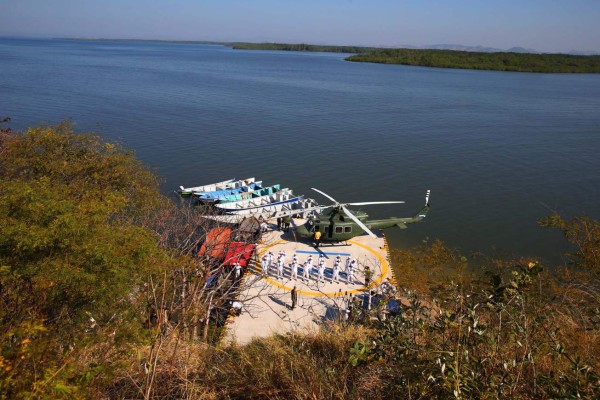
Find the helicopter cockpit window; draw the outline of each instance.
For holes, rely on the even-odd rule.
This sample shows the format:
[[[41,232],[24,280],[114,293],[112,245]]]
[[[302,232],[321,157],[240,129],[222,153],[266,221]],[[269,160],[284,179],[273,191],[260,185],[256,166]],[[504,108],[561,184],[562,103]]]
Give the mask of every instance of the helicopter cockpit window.
[[[336,227],[335,228],[335,233],[342,233],[343,231],[343,227],[339,226],[338,226]]]
[[[352,231],[352,227],[351,226],[348,226],[344,227],[344,232],[346,233],[350,233]]]

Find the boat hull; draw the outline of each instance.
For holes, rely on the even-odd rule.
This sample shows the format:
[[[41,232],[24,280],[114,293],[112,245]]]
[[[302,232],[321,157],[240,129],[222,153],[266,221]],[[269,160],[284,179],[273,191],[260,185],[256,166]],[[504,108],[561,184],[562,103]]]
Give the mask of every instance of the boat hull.
[[[214,191],[210,192],[194,192],[193,194],[196,199],[200,202],[214,202],[220,199],[230,195],[245,193],[251,193],[255,190],[262,189],[262,181],[256,182],[243,186],[231,189]]]
[[[193,187],[185,188],[181,186],[178,190],[179,194],[184,197],[190,196],[196,193],[215,192],[213,191],[233,189],[244,186],[255,182],[255,178],[246,178],[248,179],[236,180],[235,178],[228,180],[216,183]]]
[[[248,215],[273,214],[282,211],[289,211],[294,209],[293,206],[300,203],[303,200],[304,196],[299,196],[273,203],[271,203],[264,205],[256,206],[240,209],[232,209],[222,208],[222,210],[229,214],[244,215]],[[301,208],[298,210],[301,211]]]

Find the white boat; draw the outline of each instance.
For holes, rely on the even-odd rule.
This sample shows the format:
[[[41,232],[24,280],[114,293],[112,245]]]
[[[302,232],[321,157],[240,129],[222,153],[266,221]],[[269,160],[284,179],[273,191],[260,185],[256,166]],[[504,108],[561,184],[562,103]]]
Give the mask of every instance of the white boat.
[[[293,198],[293,193],[291,189],[285,188],[270,194],[257,197],[242,199],[235,201],[215,204],[216,207],[226,212],[232,212],[245,209],[268,205]]]
[[[279,212],[295,210],[295,209],[302,210],[301,203],[303,196],[297,196],[289,199],[283,200],[279,202],[272,203],[261,206],[252,207],[248,208],[235,210],[226,212],[229,214],[246,215],[252,215],[256,216],[263,215],[270,217],[277,215]]]
[[[210,192],[221,190],[225,190],[237,188],[248,185],[249,184],[255,182],[255,178],[254,177],[241,180],[235,180],[235,178],[220,182],[216,183],[208,184],[201,186],[185,188],[182,186],[178,189],[178,193],[183,196],[189,196],[193,193]]]
[[[304,196],[294,196],[289,189],[285,195],[283,190],[274,194],[265,197],[270,197],[270,199],[265,199],[265,204],[260,204],[252,205],[251,201],[259,198],[244,200],[248,202],[245,208],[235,208],[231,207],[231,203],[223,204],[221,210],[228,214],[241,215],[252,215],[256,217],[262,217],[266,219],[286,214],[288,215],[297,214],[304,214],[306,208],[310,206],[315,201],[310,199],[304,199]]]

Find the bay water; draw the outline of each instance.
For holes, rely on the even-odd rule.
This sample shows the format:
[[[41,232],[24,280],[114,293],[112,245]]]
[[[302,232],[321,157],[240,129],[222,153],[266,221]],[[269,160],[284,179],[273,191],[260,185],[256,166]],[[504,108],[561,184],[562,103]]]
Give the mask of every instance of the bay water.
[[[558,231],[538,228],[536,220],[555,211],[567,216],[584,215],[600,219],[600,74],[547,74],[460,70],[345,62],[343,54],[237,50],[215,45],[121,41],[88,41],[49,39],[0,38],[0,117],[12,117],[11,127],[18,130],[41,124],[53,124],[71,118],[78,131],[91,131],[122,143],[164,178],[163,190],[168,193],[180,185],[193,186],[227,179],[255,176],[268,184],[280,183],[327,205],[329,201],[310,189],[315,186],[341,202],[405,200],[407,204],[362,207],[373,218],[414,215],[423,205],[425,190],[432,189],[431,212],[424,223],[411,225],[408,230],[391,229],[386,232],[392,248],[407,248],[436,237],[467,255],[477,252],[499,257],[540,256],[549,263],[559,263],[568,247]]]

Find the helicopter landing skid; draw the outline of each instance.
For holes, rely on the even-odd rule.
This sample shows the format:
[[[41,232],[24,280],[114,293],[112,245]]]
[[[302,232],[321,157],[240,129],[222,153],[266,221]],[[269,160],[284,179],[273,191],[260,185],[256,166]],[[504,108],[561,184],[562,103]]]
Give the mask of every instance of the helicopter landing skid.
[[[319,244],[319,248],[321,247],[325,247],[346,246],[351,246],[351,244],[346,241],[333,242],[331,241],[329,242],[322,242]]]

